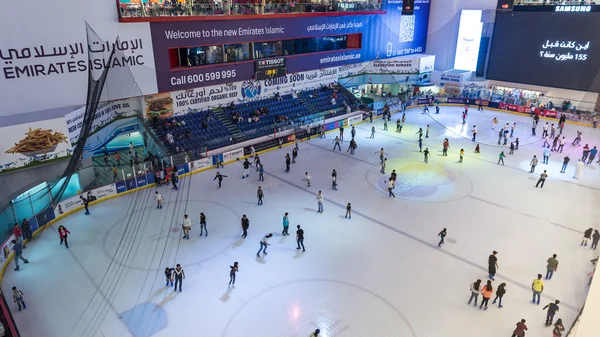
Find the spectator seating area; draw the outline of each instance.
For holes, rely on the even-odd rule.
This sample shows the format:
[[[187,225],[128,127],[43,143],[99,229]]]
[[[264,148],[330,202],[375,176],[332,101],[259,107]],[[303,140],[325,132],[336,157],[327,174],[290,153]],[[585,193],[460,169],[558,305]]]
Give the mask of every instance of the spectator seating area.
[[[269,98],[255,101],[251,101],[206,111],[191,112],[187,114],[166,119],[153,119],[149,121],[150,130],[162,141],[165,147],[170,154],[202,149],[202,151],[211,150],[226,146],[236,142],[272,134],[274,129],[290,124],[302,121],[302,117],[323,112],[332,112],[328,118],[336,114],[344,114],[348,112],[347,105],[352,110],[356,110],[360,105],[360,101],[346,89],[334,87],[323,87],[321,88],[298,93],[296,99],[291,95],[275,95]],[[335,95],[335,104],[332,104],[332,99]]]

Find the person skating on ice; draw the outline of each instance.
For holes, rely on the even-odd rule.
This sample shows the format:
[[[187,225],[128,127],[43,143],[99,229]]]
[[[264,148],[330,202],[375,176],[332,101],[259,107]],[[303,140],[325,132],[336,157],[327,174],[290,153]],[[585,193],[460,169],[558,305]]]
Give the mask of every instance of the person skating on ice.
[[[562,337],[563,332],[565,329],[561,318],[559,318],[554,325],[553,333],[553,337]]]
[[[503,151],[501,151],[501,153],[499,155],[499,159],[497,163],[498,164],[502,163],[502,165],[504,165],[504,161],[505,155]]]
[[[400,119],[397,119],[396,124],[396,132],[400,132],[400,123],[401,123]]]
[[[385,115],[383,119],[384,124],[383,126],[383,130],[386,131],[388,130],[387,122],[387,118],[386,120]]]
[[[316,198],[318,202],[318,213],[323,213],[323,203],[324,197],[322,193],[322,191],[319,191],[317,196]]]
[[[173,189],[177,192],[178,188],[177,184],[179,180],[178,175],[178,168],[175,166],[173,166],[172,169],[172,177],[171,182],[173,187],[171,188]]]
[[[422,152],[422,146],[423,144],[421,139],[418,140],[419,152]]]
[[[467,114],[468,113],[464,112],[462,114],[462,123],[463,125],[466,124],[466,120]]]
[[[21,243],[16,240],[11,240],[12,245],[13,243],[12,251],[14,251],[15,270],[16,271],[20,271],[19,260],[21,260],[26,264],[30,263],[29,262],[26,258],[22,256],[22,251],[23,247]]]
[[[428,163],[428,160],[430,152],[429,151],[427,147],[423,152],[424,158],[424,162],[427,163]]]
[[[261,162],[258,154],[257,153],[254,157],[254,163],[257,173],[259,170],[259,168],[261,164]]]
[[[474,302],[474,307],[478,307],[477,306],[478,297],[481,292],[481,284],[482,280],[478,279],[470,285],[470,289],[471,293],[468,303],[469,306],[473,300]]]
[[[268,245],[269,247],[268,239],[272,237],[273,235],[270,233],[269,233],[261,239],[260,243],[260,247],[259,250],[256,255],[259,259],[261,251],[264,255],[268,255],[268,253],[266,251]]]
[[[560,139],[559,143],[558,152],[562,153],[564,146],[566,143],[566,138],[564,136]]]
[[[15,286],[12,287],[13,296],[14,304],[15,302],[18,306],[18,311],[21,311],[22,309],[26,309],[26,305],[23,298],[24,293]]]
[[[481,288],[482,300],[481,305],[480,303],[479,309],[487,310],[489,301],[493,293],[493,288],[492,284],[490,280],[487,280],[487,283]]]
[[[590,150],[588,159],[587,164],[591,164],[594,160],[598,152],[598,150],[596,146],[595,146]]]
[[[495,280],[494,277],[496,273],[497,269],[499,269],[499,268],[496,255],[499,253],[497,251],[493,251],[491,255],[489,256],[488,261],[488,278],[493,281]]]
[[[173,273],[174,269],[172,268],[167,267],[165,268],[166,286],[168,287],[170,282],[170,286],[173,286]]]
[[[472,141],[476,141],[477,129],[475,125],[473,125],[473,127],[471,131],[472,135]]]
[[[503,134],[503,145],[506,146],[508,141],[508,133],[509,133],[508,129],[504,129]]]
[[[422,128],[419,128],[419,129],[415,134],[419,136],[419,140],[421,140],[423,135],[423,131]]]
[[[597,230],[595,230],[592,236],[592,240],[591,249],[597,250],[598,243],[600,240],[600,232]]]
[[[561,137],[557,136],[553,138],[553,141],[551,149],[552,152],[557,151],[558,143],[559,145],[560,138]]]
[[[547,165],[548,165],[548,161],[550,156],[551,156],[551,152],[549,148],[545,148],[543,154],[543,163]]]
[[[81,204],[84,206],[85,210],[85,215],[90,215],[89,208],[89,200],[82,195],[80,195]]]
[[[461,148],[461,150],[459,152],[459,159],[458,163],[462,163],[463,161],[464,154],[465,152],[463,148]]]
[[[551,146],[550,145],[548,136],[544,136],[546,137],[543,137],[544,141],[542,147],[546,147],[546,148],[550,149]]]
[[[516,129],[516,123],[512,123],[514,124],[511,126],[510,134],[510,138],[513,138],[515,127]]]
[[[538,163],[538,160],[536,155],[535,154],[530,162],[530,173],[534,173],[536,167]]]
[[[242,238],[246,238],[247,236],[247,231],[249,227],[249,220],[246,216],[245,214],[244,214],[241,219],[241,227],[243,231]]]
[[[336,137],[333,141],[332,143],[334,144],[333,150],[337,149],[335,148],[337,147],[339,151],[341,151],[340,142],[340,138],[336,136]]]
[[[263,191],[261,187],[262,186],[258,186],[257,193],[258,205],[263,205],[264,192]]]
[[[286,212],[283,217],[282,224],[283,228],[282,233],[283,236],[289,235],[289,231],[288,233],[289,227],[289,219],[288,212]]]
[[[353,137],[349,144],[349,146],[347,152],[349,151],[351,155],[354,155],[357,147],[357,144]]]
[[[572,143],[573,146],[580,146],[582,139],[582,132],[578,131],[577,130],[577,134]]]
[[[538,274],[536,279],[533,280],[531,288],[533,292],[533,296],[532,303],[539,305],[540,303],[540,299],[542,291],[543,293],[544,287],[544,283],[542,279],[542,274]]]
[[[546,137],[550,134],[548,134],[549,128],[549,122],[546,122],[543,127],[542,138]]]
[[[514,154],[514,150],[515,148],[514,142],[511,142],[510,145],[509,150],[509,154]]]
[[[548,175],[547,174],[547,170],[544,170],[535,186],[537,189],[538,185],[540,188],[543,188],[545,181],[546,180]],[[540,184],[541,182],[541,186],[539,186]]]
[[[301,227],[300,225],[297,225],[296,239],[297,243],[297,250],[301,249],[302,246],[302,252],[305,252],[305,247],[303,243],[304,239],[304,231]]]
[[[352,126],[351,133],[352,140],[354,137],[355,139],[356,134],[356,130],[354,126]]]
[[[480,146],[481,145],[477,144],[475,149],[474,152],[475,153],[479,154],[480,152]]]
[[[33,238],[31,230],[31,226],[28,220],[24,218],[21,225],[23,240],[27,239],[30,243]]]
[[[588,144],[584,144],[586,145],[583,148],[582,154],[582,158],[581,160],[585,163],[587,158],[588,158],[590,151],[590,149]]]
[[[559,307],[560,301],[558,300],[553,301],[555,302],[551,302],[545,306],[542,310],[548,310],[546,315],[545,326],[547,327],[552,326],[554,317],[557,312],[559,312]]]
[[[285,162],[286,168],[285,173],[289,173],[290,169],[291,159],[288,152],[287,154],[286,152],[285,158]]]
[[[205,236],[209,235],[208,234],[207,228],[206,225],[206,217],[204,213],[202,211],[200,214],[200,236],[202,236],[205,231]]]
[[[183,232],[183,239],[188,239],[189,241],[189,232],[191,228],[191,220],[187,214],[183,216],[185,217],[184,218],[182,226]]]
[[[582,175],[582,171],[584,166],[584,162],[579,159],[576,165],[576,169],[575,169],[573,178],[576,179],[580,179]]]
[[[521,319],[521,321],[517,323],[516,322],[516,327],[511,337],[525,337],[525,331],[529,330],[528,329],[525,323],[526,323],[526,320],[525,319]]]
[[[236,274],[239,270],[239,266],[238,262],[234,262],[233,266],[230,266],[230,276],[229,287],[235,287]]]
[[[249,168],[251,164],[250,163],[247,158],[246,158],[243,163],[244,173],[243,171],[242,179],[247,178],[249,175]]]
[[[545,278],[545,280],[551,280],[551,279],[553,275],[557,270],[559,262],[556,258],[557,258],[557,254],[553,254],[553,256],[547,259],[547,272]]]
[[[63,225],[61,225],[58,227],[58,231],[60,239],[60,245],[62,245],[64,241],[66,248],[69,248],[67,239],[69,234],[70,234],[70,230],[69,232]]]
[[[296,160],[298,153],[298,149],[296,148],[295,147],[292,151],[292,163],[296,164]]]
[[[491,120],[492,130],[495,130],[496,125],[497,127],[498,121],[496,117],[495,117]]]
[[[307,182],[307,187],[311,187],[310,181],[311,177],[308,172],[305,172],[305,178]]]
[[[351,203],[348,203],[346,207],[346,211],[345,218],[350,219],[351,219]]]
[[[429,136],[430,126],[428,125],[426,125],[426,129],[425,138],[429,138]]]
[[[447,153],[449,146],[449,142],[448,138],[445,138],[443,142],[443,151],[442,156],[446,156],[448,155]]]
[[[386,158],[382,161],[381,166],[381,168],[380,173],[385,174],[385,173],[387,158]]]
[[[337,173],[335,169],[334,168],[331,175],[332,177],[332,190],[337,190]]]
[[[343,143],[344,139],[344,129],[343,125],[340,125],[339,130],[339,137],[342,143]]]
[[[515,141],[515,150],[518,150],[519,146],[519,138],[516,138]]]
[[[316,329],[309,337],[320,337],[320,329]]]
[[[262,164],[260,165],[259,166],[259,170],[258,168],[259,174],[259,179],[257,180],[265,182],[264,181],[264,168]]]
[[[179,287],[179,292],[182,292],[182,282],[184,278],[185,280],[185,274],[183,269],[182,269],[180,264],[177,264],[175,269],[173,270],[174,280],[175,282],[174,287],[174,291],[177,291],[178,285]]]
[[[438,247],[440,247],[444,244],[444,240],[447,234],[447,231],[444,227],[442,231],[438,233],[438,237],[440,237],[440,240],[438,244]]]
[[[495,304],[498,300],[498,308],[503,308],[502,303],[502,299],[504,295],[506,292],[506,283],[501,283],[498,287],[496,291],[496,296],[492,303],[493,304]]]
[[[218,172],[217,172],[215,177],[214,177],[213,181],[218,179],[218,188],[220,189],[222,185],[223,178],[228,177],[224,175],[222,175]]]
[[[157,209],[162,209],[163,202],[163,198],[161,194],[157,191],[156,190],[154,199],[156,200],[157,204]]]
[[[372,126],[371,131],[370,139],[374,139],[375,131],[376,133],[375,126]]]
[[[580,246],[587,246],[588,244],[588,240],[590,240],[594,229],[592,228],[588,228],[584,233],[584,235],[581,243]]]
[[[392,179],[388,179],[387,184],[389,195],[389,197],[394,197],[395,199],[395,194],[393,193],[394,185],[394,181]]]

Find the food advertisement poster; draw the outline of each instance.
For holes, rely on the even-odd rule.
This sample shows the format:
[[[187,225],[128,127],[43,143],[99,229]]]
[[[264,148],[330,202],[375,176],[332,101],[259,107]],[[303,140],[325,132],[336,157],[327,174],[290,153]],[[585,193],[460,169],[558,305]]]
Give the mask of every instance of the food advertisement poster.
[[[68,133],[63,118],[58,118],[40,122],[28,123],[9,126],[0,128],[0,133],[4,142],[0,142],[0,171],[5,171],[35,166],[58,160],[63,159],[71,154],[72,150],[68,137]]]

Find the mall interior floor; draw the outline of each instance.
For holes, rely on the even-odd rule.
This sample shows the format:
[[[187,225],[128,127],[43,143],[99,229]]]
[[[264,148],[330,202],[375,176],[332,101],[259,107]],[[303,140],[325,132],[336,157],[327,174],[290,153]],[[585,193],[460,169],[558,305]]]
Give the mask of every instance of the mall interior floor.
[[[167,186],[143,190],[92,206],[88,217],[81,210],[48,228],[23,253],[30,263],[17,272],[8,267],[1,286],[7,296],[14,285],[24,292],[27,309],[13,314],[23,336],[229,336],[306,336],[317,327],[327,336],[510,336],[516,322],[524,318],[529,326],[528,337],[548,337],[552,331],[544,327],[543,305],[560,298],[561,308],[555,319],[562,318],[568,328],[585,301],[591,260],[599,253],[580,245],[583,230],[597,225],[600,184],[598,164],[586,165],[579,181],[572,178],[582,147],[566,146],[562,154],[553,153],[548,165],[542,164],[542,140],[531,135],[530,116],[488,111],[470,111],[467,125],[461,126],[461,107],[442,107],[441,115],[426,115],[415,109],[407,111],[407,124],[401,134],[395,132],[396,113],[384,132],[382,120],[375,120],[376,135],[370,140],[371,123],[356,125],[358,150],[354,156],[346,152],[351,130],[346,128],[342,151],[332,151],[332,141],[337,132],[299,144],[298,162],[285,174],[284,154],[293,151],[289,146],[260,155],[266,171],[264,182],[258,182],[255,170],[244,180],[239,162],[181,179],[179,192]],[[494,287],[505,281],[507,286],[502,309],[491,305],[487,312],[467,305],[470,284],[477,279],[487,279],[487,259],[493,250],[498,251],[499,268]],[[511,156],[507,147],[497,145],[498,129],[492,131],[490,121],[495,117],[503,124],[516,122],[520,148]],[[546,274],[546,259],[558,253],[559,267],[551,281],[546,282],[540,306],[532,304],[531,283],[538,273]],[[181,263],[186,275],[181,294],[165,284],[164,269]],[[600,130],[568,124],[564,133],[571,142],[577,129],[583,131],[583,143],[600,146]],[[424,164],[415,133],[430,124],[430,136],[422,140],[432,153],[428,164]],[[395,199],[388,197],[386,179],[394,168],[399,173]],[[306,252],[297,251],[294,232],[298,223],[304,228]],[[192,218],[191,239],[181,240],[181,225],[184,213]],[[70,230],[69,249],[59,245],[58,224]],[[256,258],[262,236],[273,233],[266,255]],[[236,261],[240,263],[235,288],[228,287],[230,266]],[[386,174],[380,174],[378,150],[383,147],[388,157]],[[240,217],[245,213],[250,221],[248,238],[241,239]],[[481,154],[476,154],[469,130],[477,124]],[[200,237],[199,212],[207,214],[208,237]],[[282,216],[289,211],[290,236],[282,236]],[[157,190],[165,197],[164,209],[157,210],[153,196]],[[543,169],[550,174],[543,189],[534,187]],[[317,213],[317,191],[325,193],[324,213]],[[559,174],[563,156],[568,153],[572,159],[565,174]],[[331,170],[338,171],[338,191],[331,190]],[[257,205],[256,192],[259,185],[265,192],[264,206]],[[439,249],[437,233],[447,227],[446,243]],[[534,174],[528,171],[533,154],[541,158]],[[213,179],[217,170],[226,176],[220,190]],[[443,138],[450,140],[449,157],[441,156]],[[344,219],[347,202],[352,204],[352,219]],[[497,164],[499,152],[507,154],[504,166]],[[457,163],[460,148],[466,149],[463,163]],[[310,188],[304,178],[307,170],[312,177]]]

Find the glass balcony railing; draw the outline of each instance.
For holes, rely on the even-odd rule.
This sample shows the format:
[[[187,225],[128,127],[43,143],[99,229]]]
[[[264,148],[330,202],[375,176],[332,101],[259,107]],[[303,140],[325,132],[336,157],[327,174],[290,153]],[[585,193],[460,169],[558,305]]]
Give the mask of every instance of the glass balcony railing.
[[[267,1],[256,1],[243,3],[239,2],[231,3],[227,2],[207,1],[187,1],[183,2],[179,1],[167,2],[147,1],[137,2],[122,0],[119,5],[119,14],[121,18],[168,17],[195,16],[253,15],[286,14],[318,13],[333,12],[363,12],[380,11],[383,5],[378,0],[372,1],[351,1],[341,2],[319,1],[281,1],[277,2]]]

